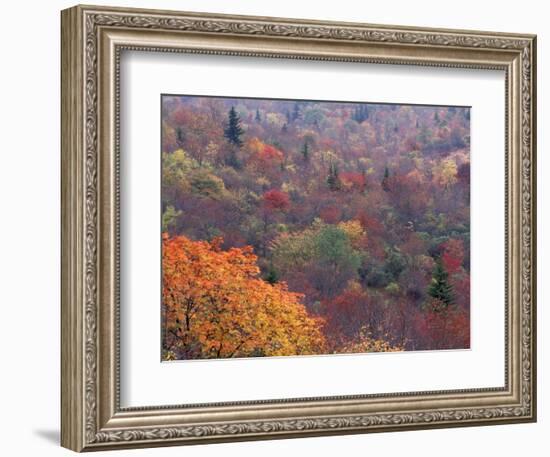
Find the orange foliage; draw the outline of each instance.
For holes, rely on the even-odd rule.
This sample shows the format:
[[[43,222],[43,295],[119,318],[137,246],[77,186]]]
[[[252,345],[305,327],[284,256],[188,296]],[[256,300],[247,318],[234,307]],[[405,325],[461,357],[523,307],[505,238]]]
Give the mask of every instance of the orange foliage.
[[[259,269],[251,247],[233,248],[226,251],[221,250],[222,239],[211,241],[193,241],[183,236],[170,237],[163,234],[163,287],[164,355],[165,359],[217,358],[314,354],[324,352],[325,342],[321,329],[323,321],[318,318],[310,317],[301,301],[302,295],[288,291],[285,283],[270,284],[259,278]]]
[[[266,144],[257,138],[253,138],[248,141],[247,146],[248,149],[251,153],[250,161],[256,169],[264,173],[268,172],[271,168],[279,166],[284,160],[284,153],[272,145]]]

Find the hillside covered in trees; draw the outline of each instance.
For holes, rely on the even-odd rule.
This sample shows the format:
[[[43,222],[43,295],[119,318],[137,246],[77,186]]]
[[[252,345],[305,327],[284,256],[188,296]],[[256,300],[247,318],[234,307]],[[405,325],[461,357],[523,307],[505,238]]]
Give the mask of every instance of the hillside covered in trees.
[[[468,348],[470,343],[470,240],[470,108],[451,107],[181,96],[162,96],[163,360],[208,358]]]

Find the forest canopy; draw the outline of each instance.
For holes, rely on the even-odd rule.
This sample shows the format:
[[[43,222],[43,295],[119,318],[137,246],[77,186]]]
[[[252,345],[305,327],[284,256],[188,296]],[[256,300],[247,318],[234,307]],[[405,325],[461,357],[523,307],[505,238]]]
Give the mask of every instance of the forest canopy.
[[[468,348],[470,343],[470,108],[458,107],[305,101],[186,96],[162,96],[163,359],[177,359],[326,354],[331,353]]]

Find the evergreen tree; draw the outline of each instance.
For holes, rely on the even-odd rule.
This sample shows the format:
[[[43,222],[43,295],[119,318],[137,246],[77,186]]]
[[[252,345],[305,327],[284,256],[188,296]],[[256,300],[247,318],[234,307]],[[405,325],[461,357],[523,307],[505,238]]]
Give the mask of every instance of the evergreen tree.
[[[229,112],[228,117],[228,123],[224,131],[224,135],[229,142],[240,148],[243,144],[241,137],[244,131],[241,127],[241,121],[233,106],[232,106]]]
[[[309,161],[309,145],[307,139],[304,143],[302,148],[301,151],[303,158],[304,161],[307,162]]]
[[[368,105],[359,104],[361,105],[357,105],[353,114],[352,117],[356,122],[361,123],[368,119],[369,115]]]
[[[352,119],[359,123],[361,122],[360,119],[360,112],[359,107],[355,107],[355,109],[352,115]]]
[[[185,135],[183,130],[181,127],[177,127],[176,132],[176,138],[179,146],[181,147],[183,143],[185,140]]]
[[[274,265],[270,265],[268,268],[267,273],[266,271],[265,279],[268,283],[273,284],[277,283],[279,280],[279,276],[276,270],[273,266]]]
[[[288,109],[285,111],[285,115],[286,117],[287,123],[291,123],[292,122],[292,118],[289,110]]]
[[[292,121],[296,121],[300,116],[300,112],[298,103],[295,103],[294,106],[292,116]]]
[[[260,113],[258,108],[256,111],[256,113],[255,118],[256,122],[261,122],[261,118]]]
[[[454,303],[453,289],[448,280],[448,274],[444,267],[440,258],[437,257],[431,284],[428,290],[428,293],[431,297],[441,301],[446,308]]]
[[[228,166],[232,167],[237,170],[242,168],[242,164],[237,155],[237,151],[233,148],[232,147],[229,151],[229,152],[225,158],[225,162]]]
[[[329,167],[329,173],[327,178],[327,182],[328,186],[331,191],[335,191],[340,189],[340,184],[338,168],[336,164],[331,162],[331,163]]]
[[[384,175],[381,183],[382,189],[386,192],[388,192],[390,189],[389,182],[389,178],[390,176],[388,167],[386,166],[384,171]]]
[[[436,111],[434,116],[434,120],[438,125],[440,122],[440,117],[438,112]]]

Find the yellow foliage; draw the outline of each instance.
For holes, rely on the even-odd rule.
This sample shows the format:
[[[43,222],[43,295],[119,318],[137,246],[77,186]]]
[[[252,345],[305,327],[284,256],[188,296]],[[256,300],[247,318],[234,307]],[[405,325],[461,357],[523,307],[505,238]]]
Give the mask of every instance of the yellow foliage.
[[[449,187],[453,185],[457,182],[457,166],[455,161],[451,158],[447,158],[435,164],[433,168],[433,175],[435,182],[445,187]]]
[[[268,122],[275,125],[276,127],[281,128],[286,123],[286,119],[284,115],[280,113],[277,113],[273,112],[271,113],[267,113],[265,117],[267,121]]]
[[[271,187],[271,181],[264,176],[261,176],[256,179],[256,183],[264,189]]]
[[[258,154],[262,152],[264,147],[264,143],[256,137],[253,137],[247,141],[246,145],[250,152],[253,153]]]
[[[399,352],[404,351],[404,348],[400,346],[392,346],[390,343],[383,339],[372,338],[368,331],[364,328],[362,328],[358,337],[338,349],[338,353],[358,353],[381,352]]]
[[[364,244],[366,240],[367,233],[359,221],[355,220],[348,220],[350,221],[341,222],[337,225],[342,231],[346,233],[352,245],[352,246],[356,247],[360,244]]]

